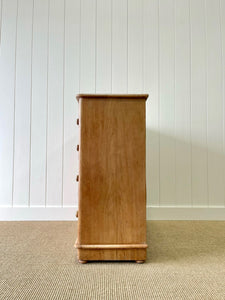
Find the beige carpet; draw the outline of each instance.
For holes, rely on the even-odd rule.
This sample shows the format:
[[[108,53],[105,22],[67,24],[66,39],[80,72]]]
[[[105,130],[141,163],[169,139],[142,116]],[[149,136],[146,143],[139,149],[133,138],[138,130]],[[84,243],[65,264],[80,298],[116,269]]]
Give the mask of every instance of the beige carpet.
[[[148,222],[148,258],[146,263],[141,265],[131,262],[89,263],[85,265],[81,265],[77,262],[75,250],[73,247],[76,235],[76,222],[0,222],[0,299],[143,299],[225,299],[225,222],[159,221]]]

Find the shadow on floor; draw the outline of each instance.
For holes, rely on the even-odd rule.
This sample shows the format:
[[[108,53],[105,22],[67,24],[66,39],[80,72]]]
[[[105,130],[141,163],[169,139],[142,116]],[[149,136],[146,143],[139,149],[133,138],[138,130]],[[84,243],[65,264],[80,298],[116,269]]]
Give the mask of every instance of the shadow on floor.
[[[207,259],[208,256],[216,258],[217,256],[221,258],[221,254],[225,256],[225,222],[209,221],[147,221],[147,244],[148,242],[147,259],[146,263],[158,262],[156,263],[174,260],[181,262],[183,261],[188,262],[194,262],[199,259]]]

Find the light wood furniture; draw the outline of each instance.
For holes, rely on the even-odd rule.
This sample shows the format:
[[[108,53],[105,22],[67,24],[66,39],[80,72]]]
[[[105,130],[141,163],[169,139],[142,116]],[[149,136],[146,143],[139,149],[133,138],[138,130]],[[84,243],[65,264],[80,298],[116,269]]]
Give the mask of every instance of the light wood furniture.
[[[79,183],[78,228],[78,237],[75,245],[80,263],[85,263],[91,260],[133,260],[140,264],[146,260],[146,182],[145,159],[145,101],[149,95],[97,95],[79,94],[77,98],[79,105],[80,116],[76,123],[80,128],[80,143],[77,147],[79,154],[79,173],[76,179]]]

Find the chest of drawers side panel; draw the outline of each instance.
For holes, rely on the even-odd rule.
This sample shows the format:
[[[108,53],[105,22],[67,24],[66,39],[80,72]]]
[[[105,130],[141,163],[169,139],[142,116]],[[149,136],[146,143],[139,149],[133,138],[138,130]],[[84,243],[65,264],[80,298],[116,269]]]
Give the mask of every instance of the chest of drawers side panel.
[[[80,99],[80,159],[79,182],[79,205],[78,238],[79,244],[137,244],[146,242],[146,230],[145,157],[145,101],[140,100],[118,99]]]

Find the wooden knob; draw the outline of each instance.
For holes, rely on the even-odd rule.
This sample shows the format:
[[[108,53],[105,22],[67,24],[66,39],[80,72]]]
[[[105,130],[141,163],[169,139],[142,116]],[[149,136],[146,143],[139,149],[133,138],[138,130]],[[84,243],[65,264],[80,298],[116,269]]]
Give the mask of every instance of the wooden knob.
[[[78,218],[78,211],[76,211],[76,218]]]
[[[79,145],[77,145],[77,151],[79,151]]]
[[[78,183],[79,179],[79,175],[76,176],[76,180]]]
[[[76,123],[77,121],[77,125],[79,125],[79,119],[78,117]]]

